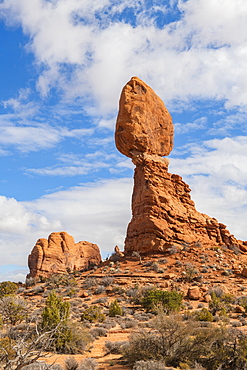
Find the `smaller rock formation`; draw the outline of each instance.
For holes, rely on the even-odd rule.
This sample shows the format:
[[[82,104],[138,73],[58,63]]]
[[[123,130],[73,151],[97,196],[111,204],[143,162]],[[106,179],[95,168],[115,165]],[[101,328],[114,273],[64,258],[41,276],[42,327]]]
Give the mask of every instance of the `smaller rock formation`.
[[[69,270],[81,270],[90,267],[90,265],[98,265],[101,261],[100,251],[97,245],[86,241],[81,241],[77,243],[74,242],[74,238],[65,232],[53,232],[48,238],[48,240],[43,238],[38,240],[31,253],[28,257],[28,265],[30,272],[26,277],[32,277],[43,276],[47,277],[55,273],[65,273]]]

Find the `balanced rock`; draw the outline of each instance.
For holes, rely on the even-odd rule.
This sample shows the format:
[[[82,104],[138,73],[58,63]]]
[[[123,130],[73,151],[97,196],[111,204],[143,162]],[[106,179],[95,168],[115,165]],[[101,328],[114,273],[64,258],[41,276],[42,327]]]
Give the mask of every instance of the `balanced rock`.
[[[120,98],[119,111],[117,119],[115,136],[116,146],[121,153],[132,158],[136,152],[166,156],[170,154],[173,146],[173,126],[171,117],[163,102],[150,87],[137,77],[132,77],[130,81],[124,87]]]
[[[101,261],[101,257],[99,249],[97,245],[86,241],[81,241],[77,243],[74,242],[74,238],[65,232],[54,232],[46,239],[40,239],[37,241],[28,258],[28,265],[30,272],[27,277],[49,276],[55,273],[66,273],[69,269],[70,271],[77,270],[81,270],[100,263]]]
[[[179,247],[185,243],[195,245],[200,244],[214,246],[225,245],[230,246],[235,245],[244,251],[246,243],[238,240],[227,230],[225,225],[210,217],[197,211],[195,205],[190,196],[190,189],[180,176],[168,173],[168,159],[162,157],[169,154],[172,148],[173,134],[172,121],[170,115],[161,101],[150,87],[134,76],[123,89],[120,100],[115,136],[116,145],[120,152],[132,158],[132,162],[136,165],[134,179],[134,187],[132,199],[132,219],[128,226],[125,242],[124,252],[130,254],[134,251],[141,253],[163,252],[175,245]]]

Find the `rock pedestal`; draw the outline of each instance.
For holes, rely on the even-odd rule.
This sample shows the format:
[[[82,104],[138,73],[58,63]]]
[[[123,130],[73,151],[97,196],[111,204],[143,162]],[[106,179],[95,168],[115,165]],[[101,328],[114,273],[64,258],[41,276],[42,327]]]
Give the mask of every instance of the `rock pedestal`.
[[[134,178],[134,187],[132,199],[132,219],[128,227],[125,243],[125,252],[130,253],[135,250],[142,253],[157,252],[162,252],[169,248],[173,245],[186,243],[191,244],[199,243],[217,245],[221,244],[242,246],[243,242],[238,240],[227,230],[225,225],[221,224],[217,220],[197,211],[195,205],[190,196],[190,188],[182,179],[179,175],[171,174],[168,171],[168,160],[162,157],[144,154],[132,158],[133,162],[136,166]]]

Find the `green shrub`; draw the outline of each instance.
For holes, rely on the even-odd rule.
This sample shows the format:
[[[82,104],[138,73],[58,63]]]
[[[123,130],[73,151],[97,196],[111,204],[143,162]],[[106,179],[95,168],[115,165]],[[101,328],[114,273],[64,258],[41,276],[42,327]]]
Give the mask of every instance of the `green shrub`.
[[[18,285],[16,283],[9,281],[5,281],[1,283],[0,284],[0,297],[2,297],[8,295],[12,295],[16,294],[18,289]]]
[[[142,304],[144,308],[145,308],[147,312],[154,311],[156,311],[159,306],[161,306],[167,313],[179,311],[182,303],[183,295],[175,291],[165,291],[156,289],[152,289],[154,290],[147,291],[145,295],[142,300]]]
[[[20,322],[27,318],[27,311],[26,302],[21,298],[15,296],[9,295],[11,296],[5,295],[0,301],[0,314],[1,312],[3,322],[8,323],[12,325],[15,325]]]
[[[82,325],[69,321],[70,305],[68,301],[63,301],[62,297],[58,297],[55,292],[51,292],[46,301],[46,305],[43,311],[42,315],[42,319],[41,326],[43,331],[47,331],[54,330],[53,336],[54,340],[51,343],[50,350],[56,351],[60,353],[66,353],[70,354],[81,353],[86,349],[87,345],[90,341],[92,339],[89,334]]]
[[[215,370],[221,369],[230,370],[242,370],[247,369],[247,336],[240,331],[228,329],[224,326],[217,327],[212,325],[205,327],[201,327],[199,323],[191,320],[183,321],[181,316],[169,316],[159,313],[150,325],[152,329],[148,328],[144,329],[132,334],[128,343],[122,347],[122,352],[125,359],[131,364],[138,363],[138,361],[159,361],[163,362],[168,366],[176,367],[183,365],[184,368]]]
[[[247,313],[247,297],[245,296],[241,297],[238,299],[238,304],[243,307],[244,307],[244,308]]]
[[[90,322],[97,322],[95,321],[103,322],[105,319],[105,315],[101,312],[102,310],[102,308],[96,305],[94,305],[90,307],[86,309],[85,309],[81,316],[81,320],[83,321],[86,320]]]
[[[123,314],[122,309],[116,299],[115,301],[110,304],[109,309],[109,315],[110,317],[114,317],[118,315],[122,316],[121,315]]]
[[[196,320],[201,321],[212,322],[213,320],[213,316],[211,312],[207,309],[206,308],[202,308],[202,310],[201,310],[197,312],[196,312],[195,316]]]
[[[134,366],[133,369],[134,370],[169,370],[169,369],[163,362],[159,361],[154,361],[150,360],[152,361],[137,361]]]
[[[41,327],[46,330],[51,330],[58,326],[62,321],[65,325],[68,320],[70,312],[70,303],[67,301],[63,301],[63,297],[58,297],[55,291],[51,292],[46,301],[46,305],[42,313],[42,318]]]
[[[231,309],[231,302],[232,304],[235,300],[235,298],[233,295],[229,294],[222,294],[221,296],[217,295],[214,291],[212,293],[211,291],[211,296],[212,300],[209,302],[209,306],[210,310],[214,313],[219,312],[229,312]]]

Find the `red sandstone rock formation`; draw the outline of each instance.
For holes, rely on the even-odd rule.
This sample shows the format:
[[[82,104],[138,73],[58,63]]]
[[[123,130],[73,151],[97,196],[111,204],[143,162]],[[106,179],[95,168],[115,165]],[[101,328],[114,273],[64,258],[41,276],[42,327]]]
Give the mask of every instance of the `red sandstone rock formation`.
[[[168,169],[168,160],[162,157],[164,153],[169,154],[172,148],[172,138],[173,132],[170,116],[166,109],[161,107],[160,100],[150,88],[135,76],[123,89],[121,97],[116,129],[116,146],[124,154],[131,157],[133,162],[136,166],[134,178],[134,188],[132,200],[132,219],[128,227],[125,243],[125,252],[130,253],[134,251],[141,253],[160,252],[165,251],[173,245],[192,244],[199,242],[203,244],[220,245],[236,245],[246,252],[246,242],[239,241],[227,230],[225,225],[210,217],[197,211],[195,205],[190,196],[190,188],[179,175],[169,174]]]
[[[119,111],[116,126],[115,139],[118,150],[123,154],[132,158],[135,152],[144,152],[150,154],[157,154],[161,156],[169,155],[173,146],[173,128],[172,119],[162,100],[156,94],[152,89],[137,77],[133,77],[124,87],[120,98]]]
[[[76,243],[74,242],[74,238],[65,232],[54,232],[46,239],[39,239],[37,242],[28,258],[28,265],[30,272],[27,277],[48,276],[52,275],[54,273],[66,273],[70,269],[71,271],[76,270],[81,270],[87,268],[91,265],[98,264],[101,262],[101,255],[98,246],[89,242],[83,241]]]

